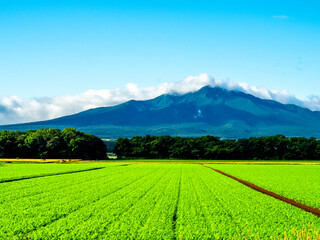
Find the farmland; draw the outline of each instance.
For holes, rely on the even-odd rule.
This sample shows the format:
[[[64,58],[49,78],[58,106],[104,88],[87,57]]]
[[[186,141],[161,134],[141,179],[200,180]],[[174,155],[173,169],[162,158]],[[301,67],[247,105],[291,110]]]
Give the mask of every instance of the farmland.
[[[259,165],[232,165],[228,164],[220,165],[211,164],[207,165],[247,181],[274,192],[307,205],[320,209],[320,198],[319,200],[320,192],[320,165],[313,166],[307,165],[296,165],[292,166],[284,165],[277,166],[273,165],[257,166]]]
[[[149,163],[141,164],[116,162],[109,164],[0,164],[0,215],[0,239],[193,239],[239,239],[302,238],[319,239],[320,219],[312,214],[253,190],[200,164],[159,164]],[[209,165],[216,168],[230,167],[229,172],[239,170],[237,176],[242,172],[247,172],[243,179],[260,170],[267,178],[274,178],[276,174],[265,167],[287,167],[287,175],[281,175],[284,170],[280,169],[276,181],[285,189],[289,182],[285,179],[299,171],[297,167],[301,167],[309,174],[303,175],[307,181],[314,182],[319,181],[311,173],[316,173],[320,166],[275,166],[255,165],[256,169],[244,171],[241,167],[250,167],[247,165]],[[303,195],[303,191],[311,191],[302,188],[297,179],[293,192]],[[310,196],[311,202],[317,202],[311,195],[318,192],[316,184],[309,187],[315,188]],[[252,177],[256,184],[264,183]],[[268,183],[263,186],[273,186]]]
[[[51,164],[49,168],[48,165],[38,164],[18,164],[8,167],[0,167],[0,183],[3,182],[33,178],[42,176],[46,176],[62,174],[83,171],[98,168],[90,164],[71,164],[63,165]],[[8,166],[7,164],[2,166]]]

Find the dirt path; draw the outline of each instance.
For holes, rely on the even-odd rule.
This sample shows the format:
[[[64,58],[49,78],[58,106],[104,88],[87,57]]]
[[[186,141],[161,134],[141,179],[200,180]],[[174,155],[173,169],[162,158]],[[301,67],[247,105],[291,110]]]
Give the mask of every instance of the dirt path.
[[[280,200],[287,203],[299,208],[303,210],[311,213],[317,216],[318,217],[320,217],[320,210],[306,205],[300,203],[295,201],[295,200],[284,197],[273,192],[267,190],[251,183],[233,176],[228,174],[221,171],[205,165],[201,164],[201,165],[219,173],[223,175],[233,179],[239,182],[252,189],[272,197],[276,199]]]

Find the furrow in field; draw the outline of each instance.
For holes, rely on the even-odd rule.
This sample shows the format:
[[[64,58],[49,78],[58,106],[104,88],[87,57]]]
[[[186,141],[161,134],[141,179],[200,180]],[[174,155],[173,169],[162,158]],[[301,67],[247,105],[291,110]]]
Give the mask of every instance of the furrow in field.
[[[238,178],[236,177],[221,171],[217,169],[215,169],[209,166],[204,166],[223,175],[233,179],[239,182],[252,189],[272,197],[276,199],[280,200],[294,206],[299,208],[307,212],[309,212],[317,216],[318,217],[320,217],[320,210],[303,204],[296,201],[292,199],[287,198],[273,192],[269,191],[254,184]]]
[[[175,201],[175,188],[176,184],[175,177],[176,173],[175,174],[172,170],[164,172],[165,174],[155,183],[153,187],[149,189],[139,201],[135,201],[134,205],[125,211],[118,217],[116,221],[112,220],[111,224],[106,226],[106,231],[102,238],[105,239],[152,239],[158,238],[159,239],[170,239],[173,237],[172,224],[172,219],[171,217],[173,212],[171,207]],[[139,218],[132,218],[132,216],[139,216]]]
[[[319,199],[320,191],[319,185],[320,181],[320,166],[300,165],[235,165],[227,164],[221,165],[207,165],[243,180],[244,180],[275,193],[290,199],[294,199],[295,201],[320,210],[320,203]]]
[[[201,174],[198,177],[196,182],[194,182],[194,187],[200,202],[201,202],[200,206],[203,218],[206,220],[209,229],[213,222],[212,220],[216,218],[215,214],[211,214],[215,212],[209,203],[207,196],[208,194],[210,197],[210,202],[214,202],[215,210],[219,209],[219,214],[224,215],[230,222],[234,217],[234,212],[229,210],[226,206],[226,199],[232,199],[233,194],[228,191],[220,192],[217,187],[213,187],[208,183],[208,179],[207,175]],[[233,222],[233,227],[236,227],[241,230],[241,226],[237,222]],[[224,179],[219,181],[219,184],[228,185],[227,181],[222,183]],[[209,182],[217,184],[218,183],[214,180]]]
[[[165,173],[157,171],[154,171],[147,175],[145,179],[133,185],[129,186],[125,189],[123,189],[115,195],[109,195],[106,197],[93,204],[89,204],[82,209],[69,215],[66,219],[61,219],[53,224],[52,226],[46,226],[34,233],[35,235],[46,236],[55,239],[62,235],[66,235],[72,238],[86,237],[91,238],[98,233],[103,234],[102,232],[108,233],[109,228],[121,230],[119,226],[115,227],[118,223],[122,224],[125,222],[120,220],[122,215],[124,214],[134,207],[136,203],[141,203],[142,199],[144,199],[146,195],[152,189],[163,179]],[[51,233],[50,229],[57,229],[58,227],[59,231],[56,231],[54,237]],[[136,221],[131,224],[137,224]],[[144,214],[148,214],[148,212],[144,212]],[[110,227],[111,224],[114,227]]]
[[[296,239],[293,230],[300,233],[305,229],[310,230],[310,235],[315,236],[318,228],[319,230],[319,221],[317,217],[288,204],[265,195],[244,186],[240,183],[219,173],[214,172],[210,169],[199,165],[189,168],[183,181],[183,194],[179,208],[178,227],[177,226],[178,239],[272,239],[281,239],[286,237]],[[194,193],[193,187],[198,193]],[[309,226],[309,222],[314,223]]]
[[[37,206],[32,207],[33,211],[29,212],[30,207],[26,207],[18,212],[20,214],[15,214],[11,217],[7,213],[7,217],[12,220],[10,221],[3,219],[5,228],[2,234],[22,234],[24,235],[29,233],[40,227],[46,226],[66,217],[72,213],[77,211],[86,206],[96,202],[125,188],[154,173],[152,170],[152,172],[144,173],[141,176],[137,175],[130,179],[123,178],[122,181],[116,182],[109,191],[104,190],[102,185],[93,184],[92,187],[73,189],[73,194],[63,191],[57,193],[65,197],[61,199],[56,195],[60,202],[56,202],[55,198],[49,195],[47,199],[41,199],[46,204]],[[26,221],[19,226],[15,224],[17,218],[26,219]],[[8,209],[4,206],[1,206],[3,212]],[[70,203],[70,196],[74,199]],[[106,179],[105,184],[110,183]],[[20,209],[15,206],[15,210]],[[37,215],[41,213],[41,216]]]
[[[234,237],[236,232],[242,227],[234,220],[233,213],[234,209],[228,209],[229,205],[234,202],[229,202],[228,195],[228,182],[223,182],[224,179],[218,176],[210,175],[206,169],[198,165],[194,165],[192,166],[185,166],[182,184],[181,201],[179,206],[177,223],[176,234],[177,239],[221,239],[223,228],[220,226],[224,226],[225,232],[224,238],[229,240],[229,235]],[[202,180],[207,180],[209,188],[205,185],[208,185]],[[228,229],[232,230],[232,236]]]
[[[25,210],[29,208],[32,208],[36,210],[45,207],[45,205],[50,205],[52,200],[48,202],[48,199],[52,199],[52,195],[62,203],[65,202],[65,199],[68,199],[75,194],[78,194],[79,189],[83,189],[81,198],[83,198],[86,193],[90,194],[92,188],[95,188],[96,182],[91,180],[87,178],[85,174],[80,173],[80,175],[72,176],[78,179],[79,183],[71,184],[69,185],[70,176],[57,176],[51,180],[51,178],[45,179],[48,181],[43,181],[42,186],[40,185],[32,189],[28,189],[25,191],[21,191],[21,197],[14,198],[16,195],[11,196],[5,195],[1,199],[2,204],[0,208],[0,214],[2,208],[10,209],[12,207],[18,209],[21,207],[21,209]],[[107,181],[108,179],[105,175],[100,181]],[[62,185],[58,184],[58,188],[56,188],[56,181],[64,183]],[[48,189],[50,191],[41,191],[41,187],[43,189]],[[85,182],[82,181],[81,176],[84,178]],[[41,180],[36,181],[41,184]],[[45,188],[43,188],[43,185],[48,186]],[[49,188],[53,188],[52,192]],[[33,179],[29,181],[34,181]],[[28,194],[29,190],[31,192]],[[54,185],[54,187],[51,186]]]
[[[1,196],[2,192],[23,190],[39,192],[41,187],[49,190],[34,197],[21,198],[15,202],[13,198],[0,206],[0,228],[0,239],[116,239],[160,239],[164,240],[181,239],[309,239],[317,239],[320,222],[320,218],[286,203],[275,199],[245,186],[241,183],[209,168],[205,168],[199,164],[160,164],[134,165],[128,166],[106,168],[99,171],[91,171],[70,175],[66,175],[1,184],[6,190],[0,190],[0,198],[9,199],[11,195]],[[64,187],[70,183],[71,187]]]
[[[82,164],[7,164],[0,168],[0,181],[3,182],[8,180],[23,179],[40,176],[45,176],[59,173],[72,172],[82,170],[95,168],[100,167],[107,167],[106,165],[98,164],[93,164],[86,163]]]
[[[117,193],[117,192],[122,190],[129,186],[134,184],[140,180],[148,176],[149,174],[146,175],[142,176],[139,178],[124,185],[112,191],[107,194],[102,196],[101,198],[97,198],[88,202],[87,201],[85,205],[82,205],[78,208],[71,211],[66,214],[62,215],[54,220],[40,226],[38,227],[46,227],[46,226],[54,223],[55,222],[60,220],[60,219],[68,217],[71,214],[75,212],[80,211],[83,207],[84,209],[87,205],[91,205],[97,203],[105,198],[106,198],[111,195]],[[150,174],[152,174],[151,172]]]
[[[179,183],[178,186],[177,199],[175,205],[173,214],[172,219],[173,224],[172,227],[173,232],[176,232],[177,222],[177,216],[179,204],[180,198],[181,189],[182,175],[180,175]]]
[[[75,189],[79,186],[87,185],[99,180],[98,179],[102,180],[112,173],[114,177],[109,181],[115,181],[123,176],[123,172],[118,172],[110,171],[110,168],[108,168],[109,172],[105,171],[98,175],[92,172],[89,176],[87,172],[80,172],[75,176],[68,176],[64,175],[60,176],[55,176],[55,178],[29,179],[31,181],[24,181],[23,184],[14,182],[9,183],[0,185],[3,187],[0,190],[0,204],[7,202],[14,204],[22,199],[34,199],[36,198],[41,199],[46,194],[54,192],[58,190],[61,191],[62,189],[66,191],[73,188]],[[44,189],[43,185],[47,186]],[[40,205],[38,201],[37,206]]]
[[[60,175],[71,174],[75,173],[91,171],[103,169],[105,167],[97,167],[99,168],[94,168],[79,170],[67,172],[55,173],[51,173],[42,175],[32,176],[17,178],[14,179],[0,180],[0,184],[1,183],[13,182],[18,181],[31,179],[38,178],[52,176]]]
[[[182,167],[178,166],[173,168],[173,172],[170,168],[170,173],[166,175],[166,181],[162,181],[160,185],[155,189],[154,188],[155,193],[150,193],[149,198],[145,200],[152,203],[150,207],[151,210],[148,215],[147,220],[142,227],[138,227],[138,233],[135,238],[144,239],[169,239],[167,240],[175,239],[176,234],[173,230],[176,223],[172,221],[175,213],[175,209],[179,210],[178,209],[176,204],[179,204],[180,198],[181,181]],[[143,210],[143,205],[140,204],[136,206],[137,212]]]
[[[199,198],[199,196],[196,191],[196,187],[201,185],[195,184],[202,173],[201,171],[202,169],[195,165],[184,165],[183,172],[181,180],[180,197],[178,208],[177,216],[175,229],[176,239],[207,239],[204,234],[207,232],[207,224],[203,211],[202,207],[203,203]],[[197,232],[192,232],[194,228]]]

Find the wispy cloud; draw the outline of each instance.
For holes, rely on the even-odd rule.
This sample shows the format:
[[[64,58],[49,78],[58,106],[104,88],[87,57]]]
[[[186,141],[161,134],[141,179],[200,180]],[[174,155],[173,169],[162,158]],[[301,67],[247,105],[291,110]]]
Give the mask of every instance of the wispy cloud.
[[[299,106],[306,107],[312,110],[320,110],[320,96],[313,96],[304,100],[299,99],[284,90],[268,89],[262,87],[250,86],[246,83],[238,83],[231,81],[224,81],[215,79],[205,74],[201,74],[197,76],[190,76],[181,81],[175,82],[163,83],[157,86],[145,88],[140,88],[137,84],[129,83],[122,89],[114,89],[90,90],[76,95],[64,96],[49,98],[42,98],[24,99],[17,96],[9,96],[0,98],[0,124],[6,124],[45,120],[76,113],[82,111],[92,108],[116,105],[132,99],[139,100],[144,100],[153,98],[163,94],[177,93],[180,94],[196,91],[205,86],[219,87],[231,90],[236,90],[251,94],[259,98],[273,100],[286,104],[295,104]]]
[[[272,18],[277,19],[281,19],[285,20],[291,18],[289,16],[285,15],[275,15],[273,16],[272,17]]]

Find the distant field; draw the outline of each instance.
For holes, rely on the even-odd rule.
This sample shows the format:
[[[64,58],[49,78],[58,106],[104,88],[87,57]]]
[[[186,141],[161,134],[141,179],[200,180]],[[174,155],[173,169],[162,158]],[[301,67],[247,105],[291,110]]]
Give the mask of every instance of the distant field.
[[[156,164],[145,162],[141,164],[127,162],[113,163],[111,164],[0,164],[0,215],[0,239],[195,239],[308,239],[319,239],[320,219],[312,214],[253,190],[200,164]],[[257,182],[258,174],[263,175],[263,179],[273,178],[278,174],[276,181],[286,189],[296,185],[295,192],[311,191],[305,188],[304,181],[301,185],[298,180],[299,167],[301,167],[300,176],[311,182],[317,182],[318,178],[314,176],[320,166],[233,165],[211,164],[209,165],[239,175],[244,172],[243,179],[251,175],[256,184],[263,184],[263,180]],[[309,185],[314,188],[313,193],[318,193],[317,184]],[[291,177],[297,180],[292,184],[287,180]],[[268,181],[267,187],[273,185]]]

